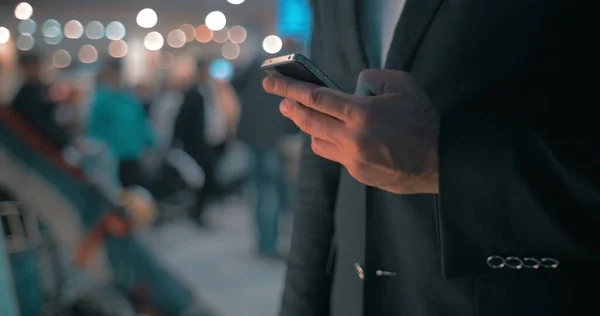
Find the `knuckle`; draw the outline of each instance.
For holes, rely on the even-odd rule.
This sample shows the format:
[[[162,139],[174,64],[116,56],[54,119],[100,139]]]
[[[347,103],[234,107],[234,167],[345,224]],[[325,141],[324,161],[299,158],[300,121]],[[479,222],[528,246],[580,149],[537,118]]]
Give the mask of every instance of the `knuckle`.
[[[360,175],[363,171],[365,167],[364,163],[357,159],[350,159],[346,164],[346,168],[350,174],[356,177]]]
[[[358,80],[362,82],[363,81],[367,81],[379,70],[375,69],[366,69],[360,72],[359,76]]]
[[[312,129],[313,125],[313,115],[306,111],[297,111],[297,119],[298,125],[303,131],[308,132]]]
[[[285,99],[284,99],[280,101],[279,105],[280,107],[287,103],[288,101]]]
[[[285,81],[284,79],[279,79],[274,81],[274,90],[286,96],[288,95],[290,91],[290,87],[289,86]]]
[[[359,155],[362,152],[364,148],[364,144],[363,137],[358,133],[354,133],[349,136],[350,140],[348,146],[348,148],[351,154],[357,156],[355,155]]]
[[[303,131],[308,132],[310,131],[312,124],[310,119],[305,114],[300,120],[300,127]]]
[[[372,106],[370,105],[368,101],[366,101],[364,106],[356,107],[349,109],[350,113],[348,113],[349,117],[350,117],[362,127],[367,127],[371,125],[373,118],[373,114],[371,110]]]
[[[413,80],[414,78],[413,74],[409,72],[404,71],[400,71],[397,73],[401,76],[405,77],[407,79]]]
[[[318,154],[320,150],[320,147],[317,141],[316,142],[314,138],[312,139],[311,140],[311,147],[312,151],[316,154]]]
[[[312,90],[309,92],[309,96],[308,100],[312,103],[310,104],[319,104],[323,101],[325,93],[325,89],[323,88],[317,88]]]

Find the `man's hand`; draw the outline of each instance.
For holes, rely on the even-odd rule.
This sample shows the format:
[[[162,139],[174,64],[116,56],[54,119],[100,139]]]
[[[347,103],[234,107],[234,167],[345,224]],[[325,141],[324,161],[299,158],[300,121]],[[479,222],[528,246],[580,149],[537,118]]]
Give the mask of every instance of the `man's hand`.
[[[391,70],[366,70],[361,73],[355,96],[341,92],[288,78],[270,77],[265,78],[263,85],[267,92],[287,98],[280,103],[280,110],[283,115],[290,119],[311,137],[313,151],[319,156],[341,163],[355,179],[364,184],[399,194],[438,193],[438,177],[437,144],[439,129],[439,114],[422,90],[418,88],[414,79],[409,73]]]

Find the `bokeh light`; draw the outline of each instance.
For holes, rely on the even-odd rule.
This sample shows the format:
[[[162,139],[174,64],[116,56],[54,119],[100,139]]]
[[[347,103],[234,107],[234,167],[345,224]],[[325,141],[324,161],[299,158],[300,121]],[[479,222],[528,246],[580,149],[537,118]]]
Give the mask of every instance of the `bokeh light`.
[[[20,20],[26,20],[30,18],[33,14],[33,8],[29,3],[25,2],[20,2],[15,8],[15,9],[14,13],[16,18]]]
[[[196,35],[196,40],[201,43],[207,43],[211,41],[213,37],[213,31],[209,29],[206,25],[203,24],[198,26],[195,31]]]
[[[52,45],[57,45],[61,43],[63,39],[63,35],[62,32],[59,31],[56,36],[50,37],[44,37],[44,40],[47,44]]]
[[[216,80],[230,80],[233,75],[233,67],[231,63],[227,60],[223,59],[216,59],[209,65],[209,72],[212,78]]]
[[[100,39],[105,36],[104,35],[105,30],[103,24],[98,21],[92,21],[87,24],[85,32],[86,36],[90,39],[95,40]]]
[[[137,16],[136,21],[139,26],[143,28],[150,28],[154,27],[157,23],[158,21],[158,17],[155,11],[149,8],[145,8],[139,12]]]
[[[246,40],[247,36],[247,32],[245,28],[239,25],[238,25],[230,27],[229,30],[229,40],[234,43],[239,44],[243,43]]]
[[[240,56],[240,46],[232,42],[226,42],[221,48],[221,53],[224,58],[229,60],[233,60]]]
[[[106,28],[106,37],[111,40],[115,41],[116,40],[120,40],[124,38],[126,34],[126,29],[124,25],[120,22],[117,21],[113,21],[108,24]]]
[[[53,19],[49,19],[44,22],[42,26],[42,34],[46,37],[50,37],[50,38],[54,37],[58,37],[62,32],[61,30],[61,26],[59,22]]]
[[[0,27],[0,44],[6,44],[10,39],[10,35],[11,37],[10,31],[5,27]]]
[[[222,44],[228,41],[229,37],[229,31],[226,27],[218,31],[215,31],[213,35],[213,40],[214,42]]]
[[[78,21],[76,20],[72,20],[68,22],[67,22],[64,27],[64,36],[70,39],[78,39],[82,37],[84,32],[84,28],[82,24]]]
[[[35,39],[31,35],[25,34],[23,34],[19,36],[17,40],[16,45],[19,50],[26,51],[30,50],[34,47],[35,43]]]
[[[245,0],[226,0],[231,4],[238,5],[244,3]]]
[[[186,42],[193,42],[196,37],[196,31],[194,26],[190,24],[183,24],[185,25],[181,25],[180,28],[184,33],[186,37]]]
[[[122,40],[115,40],[110,43],[108,48],[109,54],[111,57],[118,58],[122,58],[126,56],[128,52],[128,46],[126,42]]]
[[[54,67],[59,68],[67,68],[71,64],[72,58],[70,54],[65,50],[64,49],[60,49],[55,52],[52,57],[52,62]]]
[[[271,54],[275,54],[279,52],[282,48],[283,44],[282,39],[275,35],[268,35],[263,41],[263,45],[262,43],[263,48],[267,53]]]
[[[82,46],[78,53],[78,56],[81,63],[88,64],[96,62],[98,58],[98,53],[97,49],[93,46],[89,44]]]
[[[36,32],[37,25],[35,21],[31,19],[21,21],[18,26],[18,30],[20,34],[25,34],[32,35]]]
[[[180,29],[177,29],[170,31],[167,36],[167,41],[168,45],[174,48],[180,48],[184,46],[186,42],[186,36],[184,32]]]
[[[226,17],[222,12],[218,11],[213,11],[208,14],[205,19],[205,23],[207,27],[211,30],[216,31],[223,29],[226,25]]]
[[[155,51],[159,50],[163,47],[164,43],[164,39],[163,37],[160,33],[156,32],[150,32],[145,36],[144,40],[144,44],[145,48],[151,51]]]

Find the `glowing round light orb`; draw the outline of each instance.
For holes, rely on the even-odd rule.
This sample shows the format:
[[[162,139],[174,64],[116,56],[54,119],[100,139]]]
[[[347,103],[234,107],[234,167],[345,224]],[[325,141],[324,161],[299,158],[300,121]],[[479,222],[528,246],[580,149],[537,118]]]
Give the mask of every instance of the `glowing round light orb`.
[[[103,24],[98,21],[92,21],[87,24],[85,32],[86,36],[90,39],[95,40],[100,39],[105,36],[104,35],[105,30]]]
[[[72,58],[70,54],[65,50],[64,49],[60,49],[55,52],[52,57],[52,62],[55,68],[66,68],[71,65]]]
[[[222,29],[226,26],[226,17],[222,12],[218,11],[213,11],[208,14],[205,19],[205,23],[208,28],[213,31],[218,31]]]
[[[227,0],[230,4],[237,5],[244,3],[245,0]]]
[[[47,44],[52,45],[57,45],[61,43],[63,39],[63,35],[62,32],[59,31],[56,36],[52,37],[44,37],[44,40]]]
[[[96,62],[98,57],[98,52],[94,46],[88,44],[83,46],[82,46],[78,53],[78,56],[81,63],[88,64]]]
[[[60,23],[57,21],[53,19],[49,19],[44,22],[42,26],[42,34],[46,37],[56,37],[60,35],[58,34],[62,34],[61,27]]]
[[[145,36],[144,41],[144,45],[147,50],[154,51],[160,50],[163,47],[164,43],[164,39],[162,35],[160,33],[156,32],[150,32]]]
[[[120,22],[116,21],[113,21],[108,24],[106,28],[106,37],[109,39],[114,41],[123,39],[125,37],[126,33],[126,29],[124,25]]]
[[[229,37],[229,31],[227,27],[224,28],[218,31],[215,31],[213,35],[213,40],[214,42],[222,44],[228,41]]]
[[[126,56],[128,52],[128,46],[126,42],[122,40],[115,40],[110,43],[108,48],[110,56],[116,58],[122,58]]]
[[[233,60],[240,56],[240,46],[232,42],[226,42],[221,48],[221,53],[224,59]]]
[[[5,27],[0,27],[0,44],[6,44],[10,39],[10,35],[11,37],[10,31]]]
[[[33,14],[33,8],[29,3],[25,2],[20,2],[15,8],[15,9],[14,13],[16,18],[20,20],[26,20],[30,18]]]
[[[35,33],[37,26],[36,22],[32,19],[28,19],[28,20],[21,21],[18,26],[18,30],[20,34],[23,34],[32,35]]]
[[[184,33],[186,37],[186,42],[193,42],[196,36],[196,31],[194,26],[190,24],[185,24],[180,26],[180,31],[181,29]]]
[[[170,31],[167,36],[167,41],[168,45],[174,48],[180,48],[184,46],[186,42],[186,36],[184,32],[180,29],[177,29]]]
[[[76,20],[72,20],[68,22],[67,22],[64,27],[64,36],[70,39],[78,39],[82,37],[84,33],[84,28],[82,24],[78,21]]]
[[[198,26],[195,31],[196,35],[196,40],[201,43],[207,43],[211,41],[213,37],[213,31],[209,29],[206,25],[203,24]]]
[[[233,68],[232,64],[228,61],[224,59],[216,59],[209,65],[209,72],[212,78],[216,80],[228,80],[232,78],[233,72]]]
[[[145,8],[139,12],[137,16],[136,21],[139,26],[143,28],[150,28],[154,27],[157,23],[158,21],[158,17],[155,11],[149,8]]]
[[[33,37],[33,36],[27,34],[23,34],[19,36],[17,40],[16,45],[19,50],[26,51],[30,50],[34,47],[35,41]]]
[[[247,32],[245,28],[241,26],[237,25],[230,28],[229,29],[229,40],[234,43],[239,44],[243,43],[246,39],[247,37]]]
[[[262,45],[264,50],[268,53],[271,54],[275,54],[279,52],[282,49],[283,45],[282,39],[275,35],[270,35],[265,38]]]

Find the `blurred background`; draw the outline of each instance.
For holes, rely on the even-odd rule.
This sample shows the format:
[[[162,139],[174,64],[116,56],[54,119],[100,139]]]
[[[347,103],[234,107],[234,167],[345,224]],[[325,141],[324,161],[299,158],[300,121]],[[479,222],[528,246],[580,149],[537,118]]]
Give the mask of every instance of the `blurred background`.
[[[266,58],[292,53],[306,53],[310,42],[311,11],[307,0],[41,0],[21,1],[1,0],[0,5],[0,227],[5,242],[0,243],[0,315],[140,315],[261,316],[276,315],[284,277],[285,259],[293,217],[289,210],[301,144],[297,129],[278,114],[279,99],[263,92],[260,66]]]

